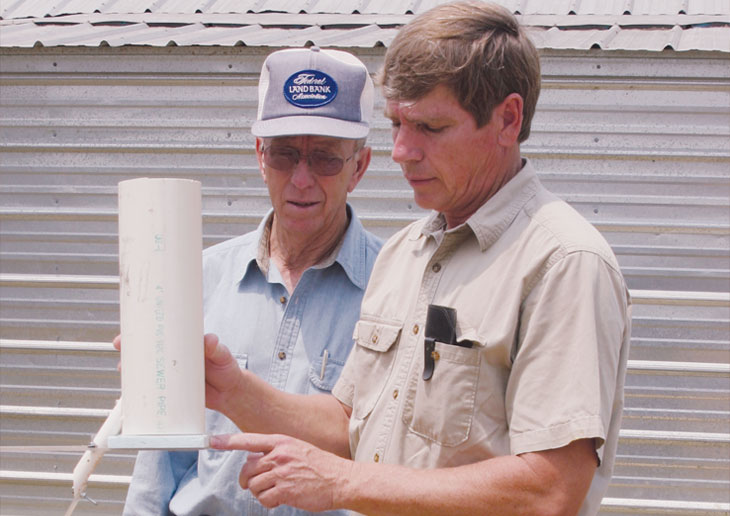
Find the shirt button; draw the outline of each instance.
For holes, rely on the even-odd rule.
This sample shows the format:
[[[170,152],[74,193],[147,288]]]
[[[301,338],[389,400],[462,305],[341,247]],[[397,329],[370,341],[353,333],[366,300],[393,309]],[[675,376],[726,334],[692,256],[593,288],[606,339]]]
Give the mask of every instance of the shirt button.
[[[397,399],[399,393],[398,389],[395,389],[393,392],[393,398],[396,399]]]
[[[434,273],[438,273],[441,269],[441,267],[440,263],[437,263],[432,266],[432,270]]]
[[[281,360],[284,360],[286,357],[286,353],[284,351],[280,351],[278,354],[278,358]]]
[[[373,344],[376,344],[378,341],[378,335],[373,335],[371,339]]]
[[[375,453],[374,458],[374,462],[378,463],[380,458],[378,453]]]
[[[413,334],[418,334],[419,330],[419,328],[418,324],[415,324],[412,330]]]
[[[287,300],[285,296],[281,296],[280,298],[280,302],[281,304],[285,304]]]

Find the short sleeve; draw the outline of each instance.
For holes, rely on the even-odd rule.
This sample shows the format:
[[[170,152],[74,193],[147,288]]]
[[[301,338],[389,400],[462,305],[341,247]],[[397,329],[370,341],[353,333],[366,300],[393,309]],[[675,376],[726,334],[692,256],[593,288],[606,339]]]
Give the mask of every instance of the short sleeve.
[[[609,427],[621,372],[620,360],[622,346],[626,337],[629,297],[621,274],[598,254],[586,251],[568,253],[555,263],[529,293],[523,304],[516,352],[506,391],[506,407],[512,453],[516,454],[562,447],[577,439],[595,438],[599,449],[603,443]]]

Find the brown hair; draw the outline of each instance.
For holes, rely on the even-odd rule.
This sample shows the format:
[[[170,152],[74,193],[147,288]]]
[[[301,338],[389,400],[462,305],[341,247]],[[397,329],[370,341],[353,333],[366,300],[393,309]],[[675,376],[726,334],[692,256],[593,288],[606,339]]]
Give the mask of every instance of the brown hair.
[[[494,4],[475,1],[462,1],[438,6],[420,15],[400,30],[386,52],[384,65],[379,78],[386,99],[415,100],[427,94],[436,86],[442,84],[450,88],[463,108],[473,116],[479,128],[489,122],[493,108],[512,93],[518,93],[523,99],[523,121],[519,137],[520,142],[527,140],[540,89],[540,66],[538,52],[516,19],[507,9]]]

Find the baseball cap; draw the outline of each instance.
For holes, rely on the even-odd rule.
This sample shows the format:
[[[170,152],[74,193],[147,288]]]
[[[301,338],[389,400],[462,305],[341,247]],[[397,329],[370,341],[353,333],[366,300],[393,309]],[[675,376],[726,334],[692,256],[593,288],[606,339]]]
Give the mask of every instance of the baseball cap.
[[[308,134],[350,139],[359,139],[367,136],[373,110],[374,86],[365,65],[353,55],[343,51],[314,47],[279,50],[269,55],[264,62],[260,76],[257,120],[252,126],[252,133],[258,137],[269,137]]]

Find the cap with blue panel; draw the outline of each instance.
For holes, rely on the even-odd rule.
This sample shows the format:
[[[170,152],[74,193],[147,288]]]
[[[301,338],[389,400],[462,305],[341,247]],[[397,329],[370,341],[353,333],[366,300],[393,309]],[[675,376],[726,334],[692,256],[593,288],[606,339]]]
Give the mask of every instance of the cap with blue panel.
[[[315,47],[287,49],[271,53],[264,62],[260,78],[257,120],[252,127],[252,133],[258,137],[270,137],[300,135],[316,135],[350,139],[364,138],[368,135],[373,109],[374,86],[366,67],[358,58],[344,51]]]

